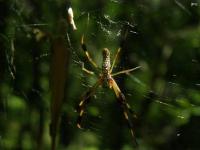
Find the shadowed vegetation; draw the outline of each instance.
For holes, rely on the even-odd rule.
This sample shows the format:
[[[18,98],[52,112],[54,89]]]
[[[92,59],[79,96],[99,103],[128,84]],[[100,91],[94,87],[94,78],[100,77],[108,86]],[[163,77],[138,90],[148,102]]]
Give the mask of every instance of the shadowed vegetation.
[[[200,0],[168,0],[164,1],[158,0],[129,0],[71,1],[77,30],[73,30],[68,22],[67,9],[70,4],[69,0],[63,1],[9,0],[0,2],[0,123],[0,149],[41,150],[48,149],[87,150],[123,150],[142,149],[155,150],[166,149],[197,150],[200,146],[199,142],[200,132],[200,23]],[[119,47],[121,47],[113,72],[141,66],[141,68],[130,73],[114,77],[117,83],[129,104],[133,109],[132,121],[136,138],[139,146],[135,147],[122,109],[116,99],[115,93],[106,86],[102,86],[96,90],[85,110],[82,120],[82,129],[76,128],[76,121],[78,116],[77,107],[84,93],[95,84],[98,79],[95,75],[90,75],[82,70],[82,65],[92,71],[96,68],[90,63],[81,47],[81,39],[83,35],[87,50],[94,61],[95,65],[102,66],[102,48],[109,48],[112,61]]]

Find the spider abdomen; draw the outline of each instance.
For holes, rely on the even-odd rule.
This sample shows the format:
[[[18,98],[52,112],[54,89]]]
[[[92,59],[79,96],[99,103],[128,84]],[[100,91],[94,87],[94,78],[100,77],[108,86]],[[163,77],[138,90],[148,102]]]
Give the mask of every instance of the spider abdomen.
[[[104,48],[103,51],[103,56],[102,71],[103,75],[106,79],[110,78],[110,66],[111,68],[110,59],[110,53],[108,49],[106,48]]]

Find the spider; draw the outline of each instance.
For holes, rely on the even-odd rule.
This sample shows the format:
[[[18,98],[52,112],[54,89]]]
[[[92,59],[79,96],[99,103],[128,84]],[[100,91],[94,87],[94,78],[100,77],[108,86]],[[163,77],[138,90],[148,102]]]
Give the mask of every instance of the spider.
[[[81,124],[86,105],[87,104],[90,102],[90,98],[94,95],[97,88],[105,83],[107,83],[108,87],[113,90],[121,107],[123,111],[123,114],[128,123],[128,125],[130,129],[130,131],[135,143],[137,144],[134,131],[132,122],[130,119],[130,113],[133,114],[133,111],[130,106],[126,101],[126,99],[124,95],[121,91],[118,85],[114,79],[113,77],[122,74],[127,74],[135,70],[140,68],[140,66],[130,69],[124,70],[114,73],[112,73],[114,67],[119,54],[121,50],[121,48],[118,48],[111,66],[110,53],[110,52],[108,48],[103,48],[102,52],[103,60],[102,65],[101,72],[99,75],[99,77],[95,84],[85,93],[84,93],[78,106],[78,111],[79,115],[77,119],[77,127],[81,129]],[[95,62],[93,60],[90,55],[84,42],[84,35],[82,35],[81,42],[81,47],[85,54],[88,60],[94,68],[99,68]],[[82,70],[89,74],[93,75],[95,73],[94,72],[89,70],[84,67],[84,63],[82,63]]]

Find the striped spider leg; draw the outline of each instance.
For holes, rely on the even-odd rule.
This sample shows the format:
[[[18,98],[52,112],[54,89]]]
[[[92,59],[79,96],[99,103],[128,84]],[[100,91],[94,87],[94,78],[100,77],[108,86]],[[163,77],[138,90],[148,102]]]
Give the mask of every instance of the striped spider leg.
[[[104,48],[102,52],[103,59],[102,66],[102,70],[99,76],[99,78],[97,82],[83,95],[81,101],[78,106],[78,111],[79,115],[77,121],[77,127],[80,128],[81,128],[81,123],[85,109],[87,103],[88,104],[90,101],[90,99],[94,94],[97,88],[105,82],[108,84],[109,88],[113,90],[121,107],[123,111],[123,114],[128,123],[130,130],[132,136],[134,140],[134,143],[137,144],[134,131],[132,122],[130,118],[130,113],[132,114],[133,112],[130,106],[126,101],[126,99],[124,95],[121,91],[119,87],[113,77],[114,76],[116,76],[120,74],[127,74],[135,70],[140,68],[140,66],[139,66],[135,68],[124,70],[114,73],[112,73],[112,71],[114,67],[120,51],[121,51],[121,48],[118,49],[113,61],[112,65],[111,67],[110,55],[110,51],[106,48]],[[84,36],[82,36],[81,45],[90,63],[96,68],[98,68],[98,67],[94,61],[92,59],[89,54],[85,44],[84,41]],[[89,74],[93,74],[95,73],[91,71],[83,67],[85,66],[83,64],[82,69],[84,71]]]

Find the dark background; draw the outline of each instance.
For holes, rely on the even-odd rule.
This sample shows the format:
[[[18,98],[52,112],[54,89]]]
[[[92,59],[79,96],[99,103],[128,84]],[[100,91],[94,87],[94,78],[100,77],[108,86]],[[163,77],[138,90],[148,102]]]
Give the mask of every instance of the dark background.
[[[51,145],[50,130],[52,135],[57,134],[57,149],[78,150],[130,150],[134,149],[149,150],[195,150],[200,149],[200,65],[200,0],[107,0],[93,1],[89,0],[79,1],[71,1],[74,12],[74,17],[78,30],[74,32],[67,22],[67,8],[69,1],[54,0],[10,0],[6,1],[0,0],[0,149],[4,150],[39,149],[50,149]],[[125,69],[141,66],[139,70],[135,71],[129,75],[122,75],[115,78],[121,90],[137,115],[137,119],[133,119],[134,127],[139,147],[134,148],[128,126],[123,116],[120,106],[117,102],[112,90],[107,87],[99,88],[91,99],[91,103],[87,107],[83,122],[83,130],[77,129],[76,124],[77,113],[76,108],[83,93],[94,84],[98,77],[89,75],[81,70],[81,62],[85,62],[85,67],[92,70],[94,69],[87,60],[80,46],[80,40],[83,33],[89,51],[97,64],[101,67],[102,59],[102,50],[105,46],[111,50],[111,60],[120,45],[122,49],[114,71],[119,71]],[[64,54],[58,55],[58,59],[54,56],[64,49]],[[64,59],[62,64],[56,61]]]

